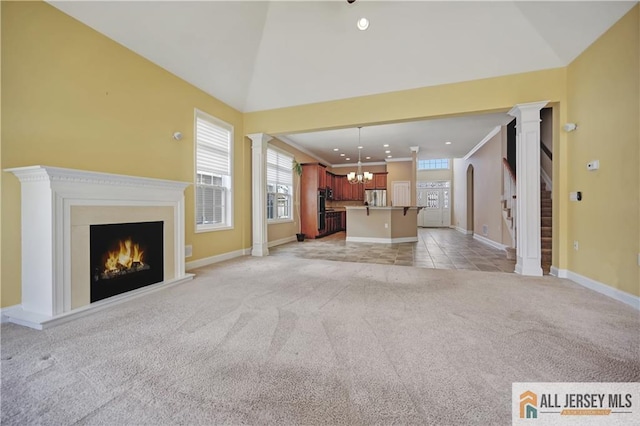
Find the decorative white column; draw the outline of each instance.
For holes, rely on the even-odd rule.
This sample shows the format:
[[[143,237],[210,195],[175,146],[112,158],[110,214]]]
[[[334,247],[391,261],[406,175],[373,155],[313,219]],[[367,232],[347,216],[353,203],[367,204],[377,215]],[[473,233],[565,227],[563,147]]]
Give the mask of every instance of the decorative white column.
[[[412,162],[411,183],[410,187],[411,195],[410,202],[411,200],[411,206],[417,206],[417,174],[418,158],[419,146],[412,146],[410,147]]]
[[[248,136],[252,141],[252,243],[252,256],[266,256],[269,254],[268,245],[267,222],[267,198],[266,191],[267,187],[266,174],[266,154],[268,141],[273,138],[263,133],[249,134]]]
[[[542,276],[541,260],[540,197],[540,111],[549,101],[538,102],[516,105],[507,113],[516,118],[516,204],[517,208],[516,217],[517,260],[515,268],[515,273],[531,276]]]

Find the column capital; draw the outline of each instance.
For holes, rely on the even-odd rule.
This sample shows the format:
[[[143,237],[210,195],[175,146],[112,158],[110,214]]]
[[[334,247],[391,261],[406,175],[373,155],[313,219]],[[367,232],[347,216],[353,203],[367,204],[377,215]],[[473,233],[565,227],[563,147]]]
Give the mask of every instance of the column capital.
[[[508,113],[508,115],[518,118],[520,118],[524,121],[535,120],[540,120],[539,111],[547,105],[550,101],[539,101],[530,103],[516,104]]]
[[[257,147],[267,143],[274,138],[265,133],[255,133],[253,134],[249,134],[246,136],[251,139],[252,143],[252,147]]]

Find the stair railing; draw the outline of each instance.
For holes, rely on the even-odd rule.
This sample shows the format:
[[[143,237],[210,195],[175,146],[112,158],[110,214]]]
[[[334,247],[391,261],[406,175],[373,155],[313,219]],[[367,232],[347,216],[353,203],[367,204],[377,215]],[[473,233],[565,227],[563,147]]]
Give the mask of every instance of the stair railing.
[[[516,229],[517,225],[516,220],[516,177],[507,160],[508,159],[503,158],[503,197],[502,201],[503,205],[503,216],[512,239],[512,247],[516,248]]]

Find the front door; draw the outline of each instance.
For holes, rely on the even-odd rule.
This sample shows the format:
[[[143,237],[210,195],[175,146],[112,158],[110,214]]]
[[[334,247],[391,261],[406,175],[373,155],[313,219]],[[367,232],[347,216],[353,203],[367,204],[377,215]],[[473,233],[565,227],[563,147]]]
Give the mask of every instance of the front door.
[[[434,182],[417,182],[417,205],[424,208],[418,213],[418,226],[425,227],[446,227],[450,226],[450,217],[451,213],[450,206],[450,181],[438,181]]]

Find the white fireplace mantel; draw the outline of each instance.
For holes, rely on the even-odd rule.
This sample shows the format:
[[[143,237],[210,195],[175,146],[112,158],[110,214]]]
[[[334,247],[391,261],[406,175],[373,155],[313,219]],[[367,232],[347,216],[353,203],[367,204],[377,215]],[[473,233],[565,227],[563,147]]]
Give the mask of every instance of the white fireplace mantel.
[[[40,329],[142,294],[192,279],[194,275],[185,273],[184,241],[185,237],[184,190],[190,183],[84,171],[37,165],[4,170],[14,174],[21,182],[22,274],[22,305],[2,312],[9,321],[34,328]],[[126,209],[135,207],[172,208],[173,242],[172,258],[164,260],[173,263],[173,276],[165,277],[164,281],[159,283],[83,306],[72,308],[72,260],[71,213],[74,206],[116,207],[126,213]]]

